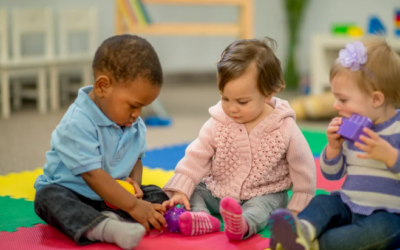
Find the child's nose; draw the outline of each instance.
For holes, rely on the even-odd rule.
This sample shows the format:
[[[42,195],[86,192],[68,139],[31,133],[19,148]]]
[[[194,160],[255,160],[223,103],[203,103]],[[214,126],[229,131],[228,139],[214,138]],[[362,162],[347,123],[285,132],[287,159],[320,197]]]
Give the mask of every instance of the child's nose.
[[[333,109],[340,110],[341,109],[341,105],[340,104],[336,99],[333,106],[335,108]]]
[[[229,107],[229,111],[233,113],[237,112],[238,110],[236,106],[237,105],[230,105]]]

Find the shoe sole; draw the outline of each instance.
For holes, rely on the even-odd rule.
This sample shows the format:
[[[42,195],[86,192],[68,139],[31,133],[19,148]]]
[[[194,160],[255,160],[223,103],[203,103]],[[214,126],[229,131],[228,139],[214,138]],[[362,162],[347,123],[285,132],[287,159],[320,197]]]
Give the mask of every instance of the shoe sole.
[[[270,218],[268,223],[268,227],[271,233],[270,250],[309,250],[309,248],[305,242],[305,239],[297,229],[299,226],[290,211],[282,209],[278,209],[273,212]]]

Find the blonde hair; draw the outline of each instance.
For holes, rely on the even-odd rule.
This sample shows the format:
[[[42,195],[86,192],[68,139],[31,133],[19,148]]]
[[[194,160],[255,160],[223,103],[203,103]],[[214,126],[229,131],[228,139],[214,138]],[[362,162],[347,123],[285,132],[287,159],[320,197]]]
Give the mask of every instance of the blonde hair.
[[[331,67],[330,72],[330,82],[335,77],[342,74],[352,74],[357,83],[360,90],[364,93],[369,94],[375,91],[379,91],[383,93],[385,97],[385,103],[394,105],[396,107],[400,107],[400,57],[388,44],[383,38],[377,37],[369,37],[362,41],[367,50],[367,61],[358,71],[352,71],[341,64],[339,59],[336,60]]]
[[[280,60],[273,54],[277,43],[272,39],[267,37],[261,40],[257,39],[246,39],[238,40],[230,44],[223,52],[220,60],[217,64],[218,80],[218,88],[222,93],[226,84],[230,81],[239,78],[250,65],[250,64],[254,62],[256,66],[258,74],[257,81],[257,87],[261,94],[268,96],[271,94],[281,92],[285,87],[285,83],[283,79],[283,75]]]

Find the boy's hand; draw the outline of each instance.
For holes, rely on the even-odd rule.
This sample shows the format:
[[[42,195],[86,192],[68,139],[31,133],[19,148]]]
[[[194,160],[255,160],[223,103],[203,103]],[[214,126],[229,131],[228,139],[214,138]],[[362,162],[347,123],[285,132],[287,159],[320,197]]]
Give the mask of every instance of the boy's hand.
[[[385,140],[381,138],[378,134],[367,128],[362,129],[368,136],[361,135],[360,140],[364,143],[356,142],[354,144],[355,146],[366,153],[365,154],[357,153],[357,157],[364,159],[371,158],[377,160],[382,161],[389,167],[393,167],[393,166],[397,160],[398,156],[398,151],[389,143]]]
[[[163,215],[166,211],[165,207],[159,204],[153,204],[149,202],[141,200],[137,200],[137,204],[136,205],[132,210],[128,212],[132,218],[145,227],[147,232],[151,231],[150,230],[150,223],[156,229],[161,232],[163,227],[166,227],[166,222]]]
[[[178,192],[173,192],[171,198],[163,203],[164,206],[168,208],[170,208],[178,204],[183,204],[186,210],[189,211],[190,211],[190,204],[188,199],[185,194]]]
[[[327,135],[328,143],[326,151],[326,158],[331,159],[337,156],[340,152],[343,142],[344,144],[344,139],[337,133],[342,123],[342,119],[341,117],[337,117],[332,119],[332,120],[329,124],[327,130]]]
[[[162,204],[160,204],[152,203],[152,205],[154,209],[155,210],[164,216],[166,211],[166,207]]]
[[[127,182],[132,185],[135,191],[135,197],[139,199],[141,199],[143,196],[143,191],[141,189],[139,184],[129,177],[128,177],[124,180]]]

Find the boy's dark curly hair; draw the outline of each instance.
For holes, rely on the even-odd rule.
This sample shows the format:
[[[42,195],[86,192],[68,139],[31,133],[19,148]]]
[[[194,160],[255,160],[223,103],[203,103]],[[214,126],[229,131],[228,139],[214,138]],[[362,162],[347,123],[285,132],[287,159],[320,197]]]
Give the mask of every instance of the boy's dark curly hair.
[[[94,71],[105,72],[109,73],[118,83],[125,83],[136,80],[137,77],[141,77],[146,80],[148,80],[151,84],[161,86],[163,82],[163,74],[161,65],[158,56],[153,47],[147,40],[136,35],[123,34],[111,37],[105,40],[96,51],[92,66]]]

